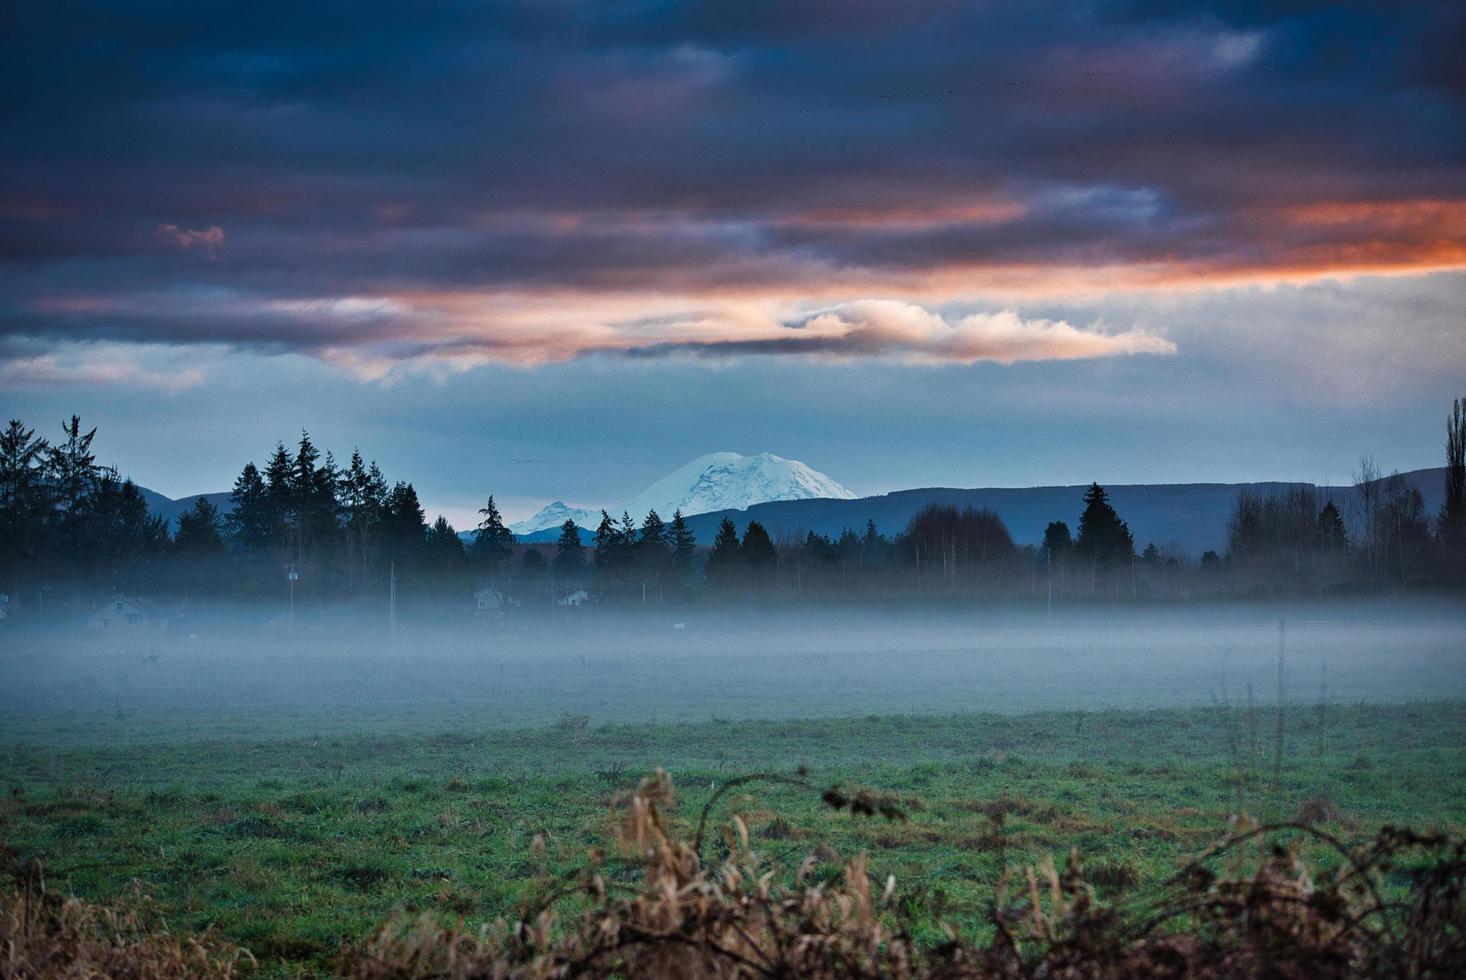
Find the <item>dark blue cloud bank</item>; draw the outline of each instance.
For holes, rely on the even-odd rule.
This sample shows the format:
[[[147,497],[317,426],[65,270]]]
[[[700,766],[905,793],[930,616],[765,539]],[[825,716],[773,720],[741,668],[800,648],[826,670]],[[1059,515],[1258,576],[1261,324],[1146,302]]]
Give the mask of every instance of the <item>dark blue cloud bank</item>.
[[[1224,398],[1266,388],[1265,399],[1239,398],[1235,422],[1253,440],[1279,392],[1331,402],[1353,385],[1379,418],[1405,419],[1445,392],[1466,366],[1459,334],[1441,326],[1461,311],[1466,248],[1466,16],[1457,4],[680,3],[287,4],[32,4],[5,11],[0,54],[0,384],[20,412],[123,391],[144,402],[208,398],[224,407],[297,374],[340,389],[332,406],[301,397],[285,430],[351,402],[393,397],[427,412],[454,401],[478,412],[485,385],[512,391],[535,443],[565,439],[607,377],[648,379],[696,416],[701,430],[668,436],[689,453],[721,448],[782,451],[735,422],[748,403],[698,404],[712,377],[802,377],[801,412],[781,425],[800,446],[830,445],[837,422],[814,394],[853,372],[869,379],[867,423],[900,439],[973,411],[1032,435],[1064,405],[1147,423],[1148,413],[1178,411],[1170,384]],[[827,457],[823,467],[849,483],[900,484],[895,466],[851,475]],[[605,473],[606,495],[637,489],[630,469]],[[929,385],[959,404],[912,401],[906,384]],[[556,492],[525,476],[525,499]]]

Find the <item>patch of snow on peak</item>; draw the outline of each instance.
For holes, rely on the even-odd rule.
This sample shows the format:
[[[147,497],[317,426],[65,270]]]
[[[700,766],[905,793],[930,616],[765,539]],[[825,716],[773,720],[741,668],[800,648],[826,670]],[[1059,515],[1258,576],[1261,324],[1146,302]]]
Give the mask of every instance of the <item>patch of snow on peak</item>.
[[[600,517],[599,510],[571,507],[561,501],[556,501],[547,505],[530,518],[508,525],[510,531],[517,535],[526,535],[546,529],[560,527],[566,519],[572,520],[579,526],[592,529],[598,524]]]
[[[653,508],[666,520],[679,508],[685,516],[727,509],[744,509],[755,504],[772,501],[817,498],[853,499],[855,495],[832,479],[801,462],[766,453],[750,456],[729,452],[718,452],[700,456],[652,485],[628,503],[625,508],[638,522]]]

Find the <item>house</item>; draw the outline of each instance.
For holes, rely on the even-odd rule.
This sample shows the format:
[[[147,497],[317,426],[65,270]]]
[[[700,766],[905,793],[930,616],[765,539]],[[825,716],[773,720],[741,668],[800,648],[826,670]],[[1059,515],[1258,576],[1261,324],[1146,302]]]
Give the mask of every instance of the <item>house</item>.
[[[578,588],[557,599],[556,605],[564,607],[579,607],[586,603],[590,597],[588,591],[582,588]]]
[[[97,632],[122,634],[147,631],[162,632],[168,628],[168,617],[157,605],[145,599],[120,595],[115,595],[110,601],[102,605],[87,618],[88,629]]]

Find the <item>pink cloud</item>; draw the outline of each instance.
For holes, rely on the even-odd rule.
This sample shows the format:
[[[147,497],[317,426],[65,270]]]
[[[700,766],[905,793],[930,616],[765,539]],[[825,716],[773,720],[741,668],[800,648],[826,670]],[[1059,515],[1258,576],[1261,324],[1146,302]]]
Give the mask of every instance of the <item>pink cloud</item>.
[[[157,228],[156,233],[159,238],[183,250],[200,249],[212,258],[223,247],[225,242],[224,229],[214,224],[202,230],[187,229],[174,224],[163,224]]]

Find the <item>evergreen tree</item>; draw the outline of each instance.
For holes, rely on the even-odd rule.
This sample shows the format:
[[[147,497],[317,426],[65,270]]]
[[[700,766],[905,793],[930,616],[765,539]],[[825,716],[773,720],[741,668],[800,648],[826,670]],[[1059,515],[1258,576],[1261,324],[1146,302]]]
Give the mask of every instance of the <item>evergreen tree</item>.
[[[231,494],[231,512],[226,524],[229,535],[240,549],[247,552],[262,550],[268,546],[272,538],[271,512],[267,486],[254,463],[246,464],[234,484]]]
[[[595,547],[594,556],[596,585],[601,592],[609,594],[625,586],[628,571],[627,567],[633,541],[628,535],[624,525],[630,521],[620,523],[611,518],[606,511],[602,509],[602,518],[595,535]]]
[[[197,498],[193,508],[179,516],[177,531],[172,542],[175,552],[192,557],[220,556],[225,550],[221,521],[216,507],[205,496]]]
[[[635,547],[635,564],[640,580],[643,599],[661,600],[663,580],[670,564],[667,539],[668,531],[665,523],[653,508],[647,515],[639,532]]]
[[[772,585],[778,562],[777,551],[765,527],[757,521],[752,521],[746,527],[740,549],[744,567],[756,588],[767,589]]]
[[[1093,483],[1084,496],[1085,507],[1080,520],[1078,537],[1074,545],[1075,555],[1096,571],[1105,571],[1128,566],[1134,555],[1134,542],[1127,525],[1119,516],[1109,501],[1106,491],[1097,483]]]
[[[561,526],[553,563],[554,575],[560,580],[562,585],[578,582],[584,571],[584,547],[581,542],[579,528],[572,519],[568,518]]]
[[[315,556],[317,552],[329,548],[334,541],[338,527],[337,496],[337,469],[332,456],[328,453],[323,465],[316,465],[321,455],[310,439],[307,431],[303,430],[295,455],[289,483],[290,495],[293,502],[296,516],[295,527],[298,538],[297,549],[300,553]]]
[[[375,562],[380,528],[387,490],[385,480],[374,462],[368,467],[358,450],[354,450],[347,466],[340,476],[337,488],[337,506],[344,523],[345,558],[348,584],[355,590],[367,581]]]
[[[282,443],[277,443],[276,449],[267,463],[264,476],[266,487],[265,500],[265,511],[268,521],[270,539],[280,556],[286,560],[294,560],[297,556],[297,523],[296,500],[293,488],[294,459]]]
[[[668,533],[671,546],[673,573],[678,582],[686,583],[690,577],[696,552],[696,540],[680,510],[676,509]]]
[[[667,526],[653,508],[647,515],[640,530],[638,543],[644,551],[665,552],[667,545]]]
[[[290,481],[292,490],[298,500],[307,501],[313,493],[316,485],[316,462],[319,458],[319,454],[310,439],[307,431],[302,430],[301,436],[295,456]]]
[[[425,556],[432,574],[444,582],[452,583],[461,580],[468,570],[468,554],[456,531],[443,515],[439,515],[426,533]]]
[[[737,586],[742,576],[742,561],[741,546],[735,524],[726,516],[721,522],[707,561],[707,579],[710,586],[719,590],[728,590]]]
[[[48,522],[55,527],[60,556],[64,562],[74,562],[80,557],[82,545],[82,526],[90,498],[96,490],[101,473],[90,447],[97,429],[82,433],[79,416],[73,415],[69,423],[62,422],[64,441],[48,446],[45,451],[44,477],[51,490],[52,505],[48,510]]]
[[[478,512],[484,516],[477,529],[474,545],[475,558],[484,566],[491,578],[499,574],[512,554],[515,541],[514,536],[503,521],[491,494],[485,507]]]
[[[1060,521],[1049,522],[1045,530],[1040,554],[1042,559],[1051,562],[1057,567],[1067,561],[1073,546],[1071,532],[1066,522]]]
[[[1141,558],[1145,564],[1153,566],[1158,564],[1160,560],[1160,554],[1154,543],[1150,541],[1142,553]]]
[[[877,527],[873,519],[868,519],[864,535],[861,541],[861,562],[867,565],[875,565],[883,561],[888,544],[885,538],[879,534]]]
[[[606,572],[614,562],[620,534],[618,527],[604,508],[601,512],[601,518],[594,535],[595,548],[594,559],[598,574]]]
[[[44,525],[51,507],[51,493],[43,472],[47,443],[18,420],[10,420],[7,429],[0,433],[0,589],[18,601],[18,587],[28,568],[33,568],[40,558],[44,540]]]
[[[150,560],[160,555],[168,545],[168,527],[165,519],[151,514],[141,493],[132,481],[120,478],[115,470],[104,468],[97,471],[85,509],[80,516],[82,548],[77,578],[90,578],[96,586],[133,590],[139,583],[151,581]]]
[[[383,540],[388,560],[397,563],[400,572],[404,567],[412,567],[419,564],[424,558],[427,527],[425,521],[425,514],[412,483],[398,481],[387,494],[383,510]]]

